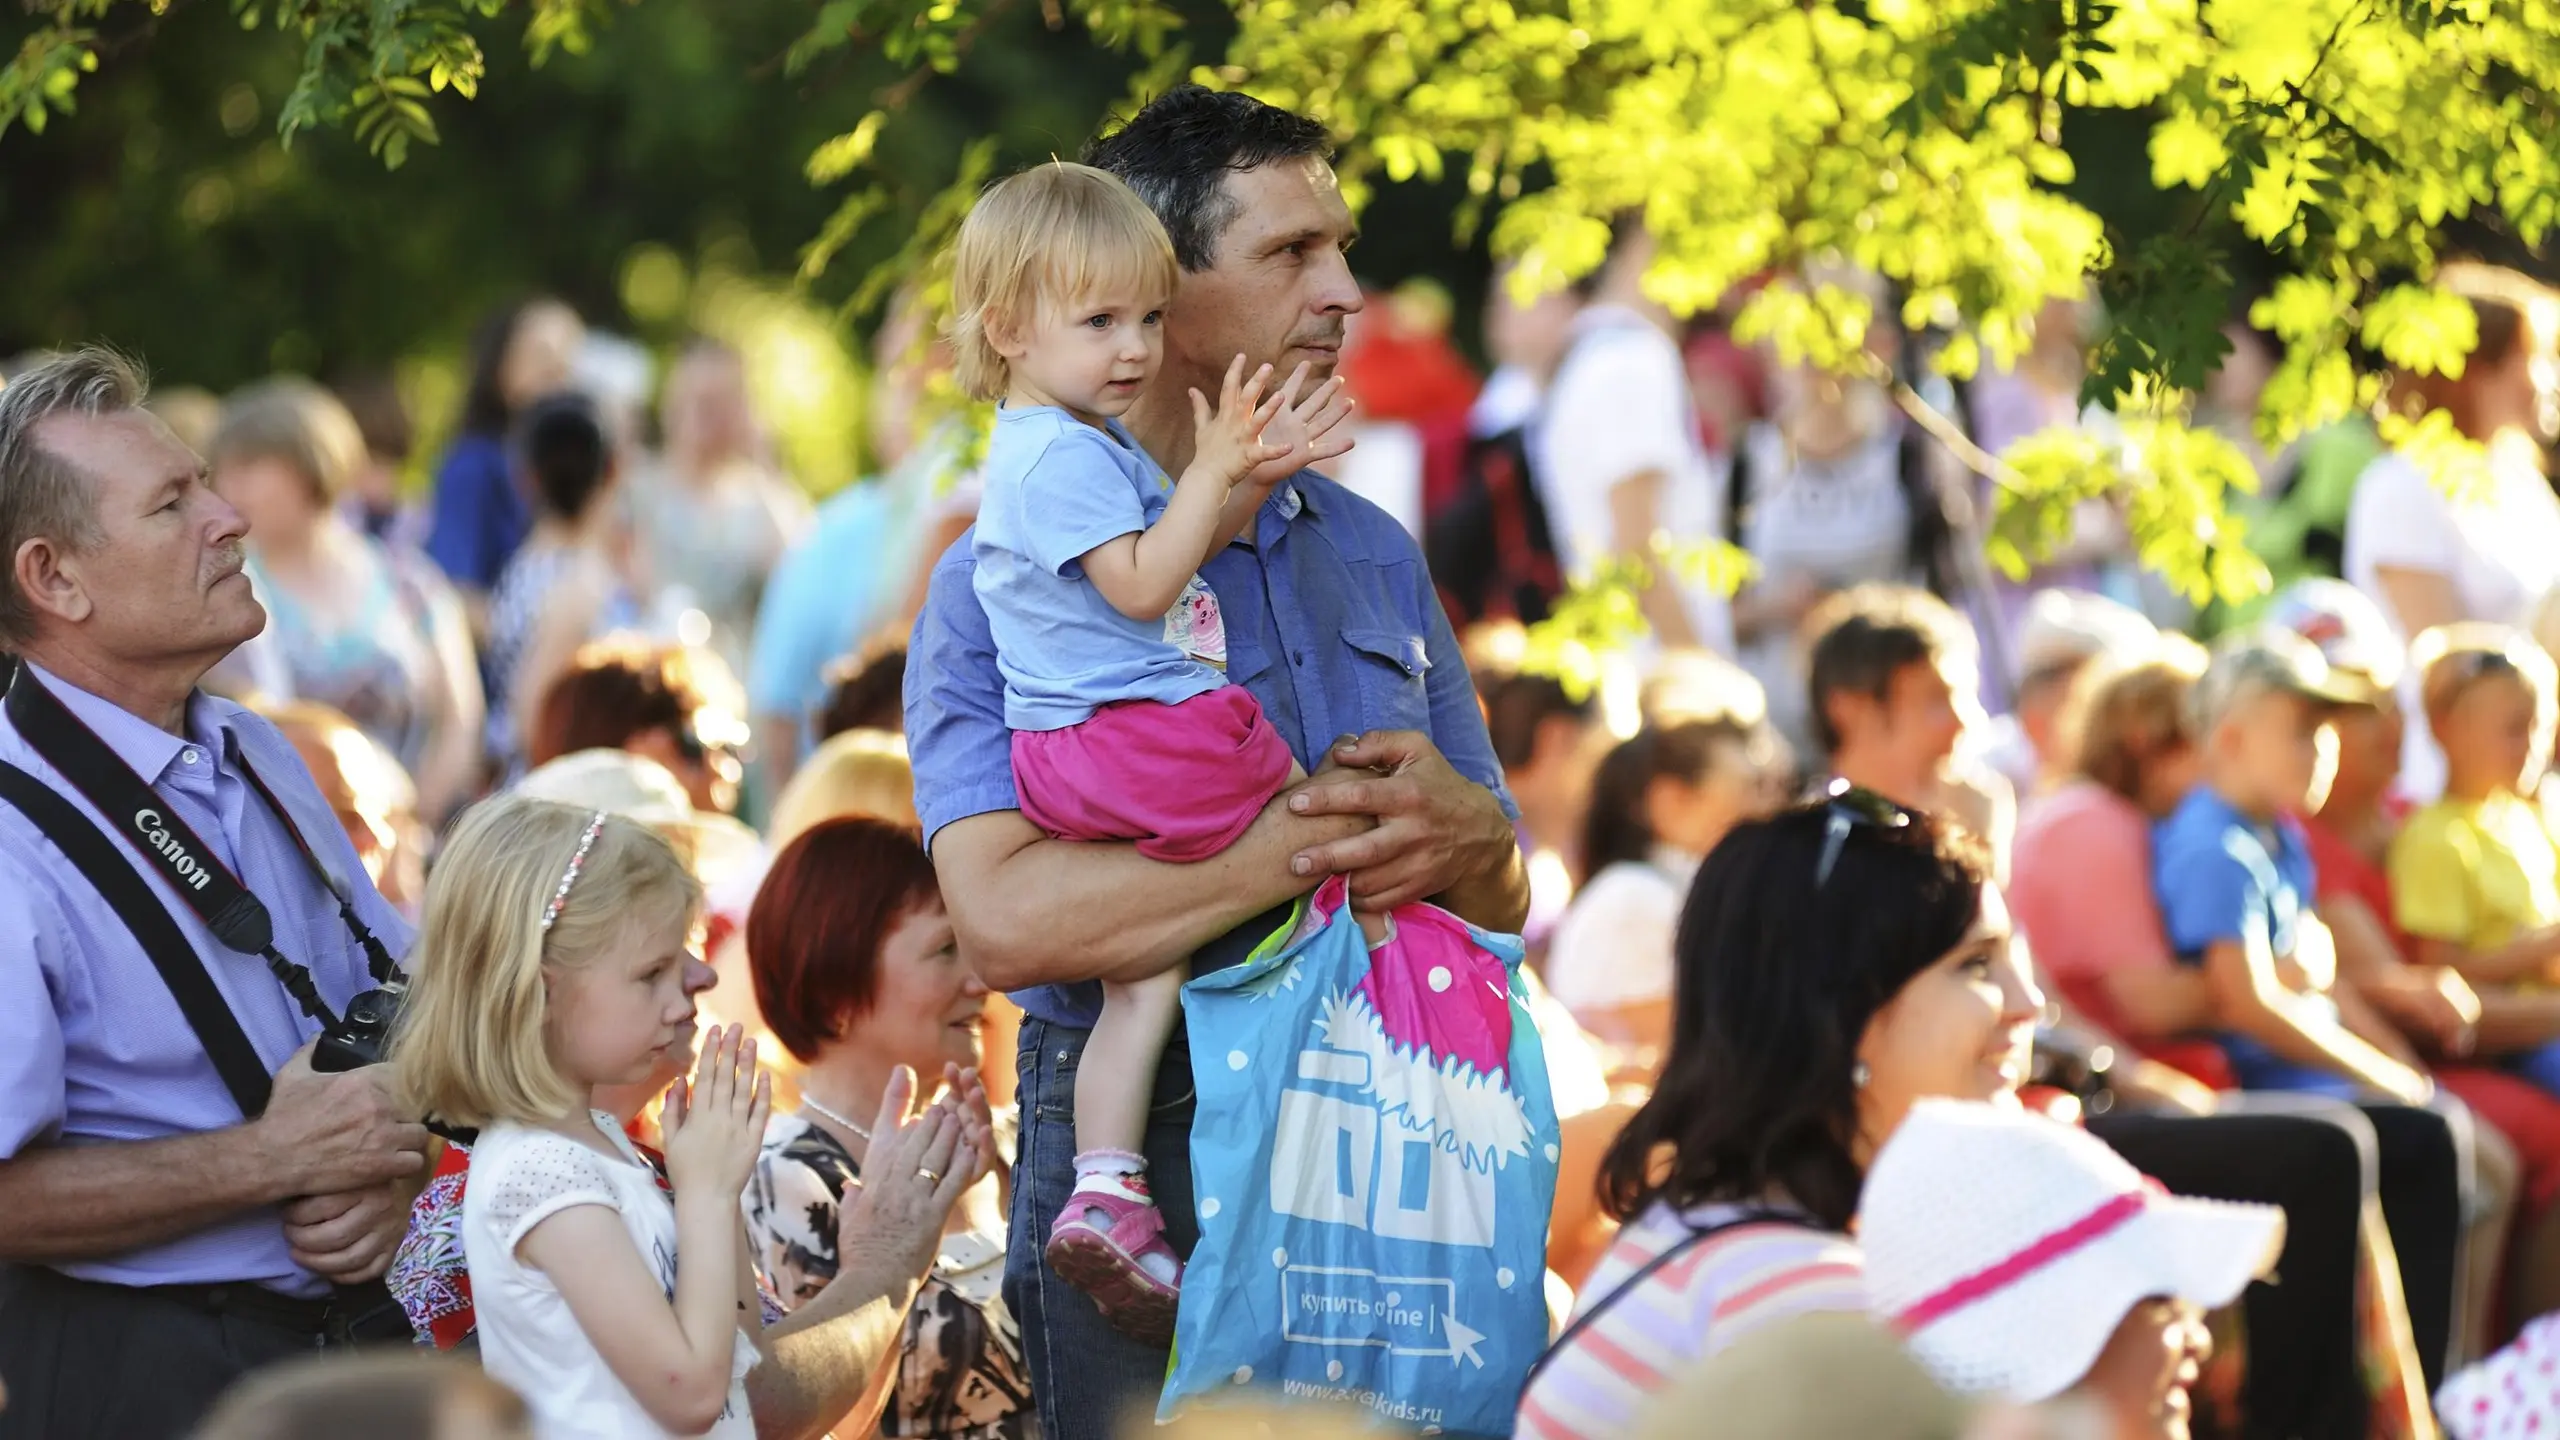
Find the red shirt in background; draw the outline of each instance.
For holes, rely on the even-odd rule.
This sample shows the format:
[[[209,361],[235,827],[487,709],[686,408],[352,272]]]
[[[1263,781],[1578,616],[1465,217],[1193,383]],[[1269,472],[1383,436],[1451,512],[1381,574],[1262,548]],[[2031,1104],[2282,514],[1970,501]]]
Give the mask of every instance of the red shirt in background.
[[[2343,896],[2360,900],[2381,923],[2397,955],[2405,961],[2411,954],[2411,942],[2396,920],[2388,872],[2384,866],[2358,852],[2348,842],[2314,818],[2305,817],[2301,823],[2315,867],[2317,880],[2315,903]]]

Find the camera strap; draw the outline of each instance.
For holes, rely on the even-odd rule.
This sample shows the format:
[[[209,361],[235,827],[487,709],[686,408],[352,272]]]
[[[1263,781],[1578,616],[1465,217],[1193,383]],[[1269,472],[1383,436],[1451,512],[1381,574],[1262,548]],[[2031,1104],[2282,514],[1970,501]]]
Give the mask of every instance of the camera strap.
[[[22,769],[0,761],[0,798],[16,806],[54,843],[125,923],[160,975],[216,1071],[248,1120],[262,1113],[272,1088],[268,1070],[182,930],[156,895],[99,828],[65,798]]]
[[[325,1029],[337,1023],[308,969],[276,950],[271,912],[220,860],[217,852],[102,740],[22,665],[9,687],[4,706],[12,724],[26,741],[113,823],[130,850],[156,871],[225,946],[262,959],[304,1013]],[[350,887],[314,851],[287,807],[234,749],[228,756],[277,817],[319,879],[337,901],[341,916],[366,953],[368,966],[377,983],[388,983],[398,972],[384,948],[355,913]],[[37,812],[22,802],[18,806],[43,823]]]

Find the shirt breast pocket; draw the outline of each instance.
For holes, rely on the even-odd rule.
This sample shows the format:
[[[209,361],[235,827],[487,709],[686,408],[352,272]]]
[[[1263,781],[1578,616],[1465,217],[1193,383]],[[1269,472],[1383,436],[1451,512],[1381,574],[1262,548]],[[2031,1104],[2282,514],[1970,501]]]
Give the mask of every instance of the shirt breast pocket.
[[[1427,686],[1430,662],[1422,636],[1398,630],[1347,629],[1342,638],[1352,653],[1352,664],[1357,680],[1364,730],[1430,730],[1430,707]]]

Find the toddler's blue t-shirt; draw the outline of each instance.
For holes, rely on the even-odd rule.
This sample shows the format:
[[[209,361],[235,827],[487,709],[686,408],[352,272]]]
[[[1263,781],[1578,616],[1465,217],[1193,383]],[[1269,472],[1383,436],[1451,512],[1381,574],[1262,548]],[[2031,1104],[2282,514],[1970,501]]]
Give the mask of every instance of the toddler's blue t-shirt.
[[[1001,408],[982,471],[984,492],[974,538],[974,588],[987,616],[1005,686],[1005,723],[1016,731],[1050,731],[1081,724],[1104,704],[1131,701],[1177,704],[1225,684],[1225,676],[1168,639],[1166,618],[1133,620],[1119,612],[1084,575],[1079,557],[1107,541],[1148,528],[1169,502],[1172,484],[1116,420],[1099,430],[1054,407]]]

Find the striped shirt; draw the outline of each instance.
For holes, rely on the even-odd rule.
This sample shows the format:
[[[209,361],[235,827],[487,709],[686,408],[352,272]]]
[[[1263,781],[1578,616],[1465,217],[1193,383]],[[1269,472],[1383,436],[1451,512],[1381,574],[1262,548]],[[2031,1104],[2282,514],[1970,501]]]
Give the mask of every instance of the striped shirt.
[[[1651,1396],[1694,1365],[1757,1329],[1804,1313],[1865,1310],[1859,1249],[1847,1236],[1824,1230],[1774,1223],[1738,1226],[1695,1245],[1654,1271],[1560,1348],[1524,1395],[1515,1433],[1522,1440],[1611,1440],[1632,1433]],[[1577,1314],[1590,1310],[1642,1267],[1692,1233],[1735,1219],[1742,1207],[1708,1203],[1681,1213],[1658,1203],[1627,1225],[1584,1287]]]

